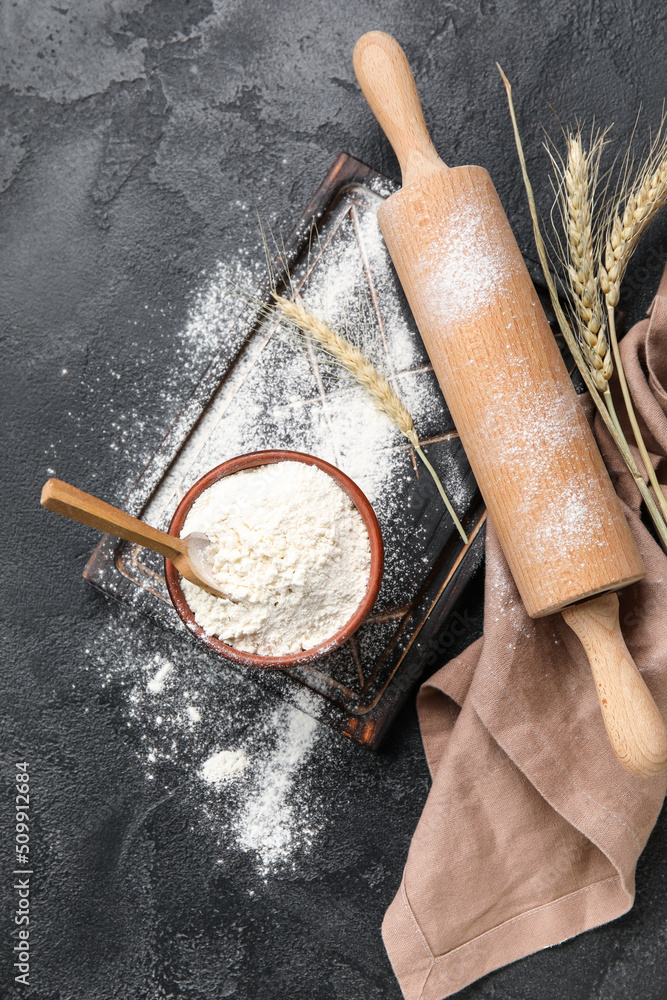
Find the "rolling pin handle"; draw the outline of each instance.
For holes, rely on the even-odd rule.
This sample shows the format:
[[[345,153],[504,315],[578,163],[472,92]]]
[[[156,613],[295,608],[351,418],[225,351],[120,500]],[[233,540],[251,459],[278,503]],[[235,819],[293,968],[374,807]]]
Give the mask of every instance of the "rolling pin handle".
[[[591,667],[606,729],[613,749],[621,764],[629,771],[637,776],[648,777],[658,774],[667,767],[667,730],[657,707],[627,648],[620,629],[618,596],[614,593],[607,593],[578,605],[571,606],[562,611],[563,617],[582,642]]]
[[[425,122],[413,75],[404,52],[396,40],[384,32],[372,31],[363,35],[355,46],[353,60],[355,72],[362,91],[373,113],[392,146],[400,163],[403,187],[423,177],[448,169],[432,145]]]

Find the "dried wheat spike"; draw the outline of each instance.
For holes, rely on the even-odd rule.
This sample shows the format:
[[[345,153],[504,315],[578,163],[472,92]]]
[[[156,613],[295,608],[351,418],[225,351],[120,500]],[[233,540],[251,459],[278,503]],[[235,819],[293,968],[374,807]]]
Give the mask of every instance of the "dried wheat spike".
[[[333,358],[350,372],[357,381],[367,390],[377,406],[392,420],[399,430],[411,443],[430,474],[464,544],[468,544],[468,537],[437,474],[420,445],[412,417],[387,379],[377,371],[360,350],[305,308],[300,302],[289,299],[273,291],[272,296],[278,308],[286,320],[315,341]]]
[[[593,202],[599,162],[600,143],[596,140],[588,152],[584,151],[581,134],[567,136],[567,160],[563,174],[564,217],[567,221],[567,248],[568,252],[567,271],[577,318],[577,327],[583,351],[599,390],[604,392],[613,372],[612,350],[607,335],[601,302],[592,229]]]
[[[623,208],[619,202],[612,213],[608,226],[608,235],[606,240],[604,266],[600,266],[599,274],[600,284],[609,308],[614,308],[619,300],[620,284],[628,263],[643,232],[667,201],[667,158],[664,139],[660,149],[662,156],[658,159],[652,154],[640,170],[634,186]]]
[[[324,350],[351,373],[367,390],[371,394],[379,408],[385,412],[403,434],[414,446],[418,446],[418,438],[411,415],[387,379],[378,372],[359,349],[329,327],[326,323],[314,316],[301,304],[274,293],[273,297],[278,307],[286,319],[320,344]]]

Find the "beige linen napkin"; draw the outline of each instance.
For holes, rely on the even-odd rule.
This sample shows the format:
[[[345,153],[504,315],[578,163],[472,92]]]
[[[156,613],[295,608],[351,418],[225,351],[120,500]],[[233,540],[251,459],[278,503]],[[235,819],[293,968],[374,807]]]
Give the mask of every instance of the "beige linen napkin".
[[[590,669],[580,643],[559,615],[533,621],[527,616],[492,527],[488,525],[484,636],[423,684],[418,699],[420,726],[433,784],[411,844],[401,886],[385,917],[382,936],[406,1000],[441,1000],[494,969],[620,916],[633,905],[635,865],[657,818],[667,789],[667,772],[650,779],[635,778],[619,765],[606,737]],[[640,520],[637,491],[600,418],[595,416],[596,435],[648,570],[644,580],[620,593],[622,626],[627,644],[661,710],[667,716],[667,558]],[[667,271],[648,318],[633,327],[621,344],[626,373],[662,483],[667,481]]]

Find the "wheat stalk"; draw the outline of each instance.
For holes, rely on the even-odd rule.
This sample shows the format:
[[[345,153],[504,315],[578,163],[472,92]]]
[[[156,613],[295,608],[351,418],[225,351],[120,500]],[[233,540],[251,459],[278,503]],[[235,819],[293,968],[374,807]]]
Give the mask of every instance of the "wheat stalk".
[[[272,297],[284,319],[315,341],[365,388],[375,403],[392,421],[412,445],[431,475],[462,539],[467,544],[468,538],[437,474],[427,459],[420,445],[412,417],[400,398],[389,382],[371,363],[360,350],[335,331],[325,322],[312,314],[302,303],[283,296],[273,290]]]
[[[667,137],[662,135],[662,124],[658,136],[638,174],[624,205],[621,200],[611,211],[607,225],[607,234],[605,242],[605,259],[599,270],[600,284],[608,306],[614,308],[619,302],[620,284],[630,259],[641,237],[654,218],[667,202]]]
[[[667,500],[658,481],[637,420],[620,353],[616,328],[614,311],[620,296],[620,285],[630,259],[641,237],[654,218],[667,202],[667,136],[663,134],[665,122],[664,116],[656,137],[643,164],[638,171],[624,205],[621,197],[608,218],[604,265],[599,268],[600,285],[606,300],[610,339],[622,393],[635,440],[649,481],[653,489],[665,519],[667,519]],[[628,167],[623,175],[623,183],[627,180]]]
[[[315,340],[338,362],[350,372],[374,398],[380,409],[387,414],[400,430],[415,446],[419,442],[411,415],[387,379],[379,373],[362,352],[323,321],[315,316],[301,303],[273,293],[274,300],[283,316],[295,326]]]
[[[560,302],[541,231],[533,189],[529,176],[514,107],[511,85],[499,64],[496,64],[504,83],[517,151],[532,221],[535,242],[541,266],[557,322],[598,411],[611,435],[645,503],[663,543],[667,548],[667,526],[637,466],[612,405],[608,407],[605,400],[611,401],[611,394],[607,391],[603,400],[587,363],[582,354],[577,337],[573,333]],[[612,307],[610,329],[613,336],[613,311]],[[614,355],[618,365],[616,350]]]
[[[584,151],[581,132],[567,136],[567,158],[562,170],[560,189],[561,213],[567,236],[566,270],[577,327],[583,351],[598,389],[603,393],[608,392],[608,383],[613,373],[612,351],[607,334],[600,293],[596,249],[594,245],[592,225],[595,194],[599,172],[600,158],[605,138],[598,133],[593,138],[589,149]],[[559,168],[553,156],[552,161],[559,173]]]

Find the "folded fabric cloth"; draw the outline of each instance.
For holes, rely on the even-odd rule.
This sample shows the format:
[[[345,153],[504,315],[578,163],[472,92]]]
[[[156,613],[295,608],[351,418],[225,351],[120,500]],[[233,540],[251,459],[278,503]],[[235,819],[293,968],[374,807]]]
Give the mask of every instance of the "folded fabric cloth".
[[[579,641],[559,615],[533,621],[526,613],[491,524],[487,533],[484,636],[424,683],[418,696],[419,721],[433,784],[411,844],[400,889],[382,923],[385,946],[406,1000],[441,1000],[494,969],[623,915],[633,904],[635,865],[659,814],[667,788],[667,771],[650,779],[633,777],[618,763],[607,739],[588,662]],[[598,414],[593,428],[646,565],[646,578],[619,594],[625,640],[664,717],[667,708],[667,557],[640,520],[640,495]],[[661,484],[667,480],[667,270],[647,319],[634,326],[620,344],[626,375]],[[592,400],[582,400],[592,417]]]

